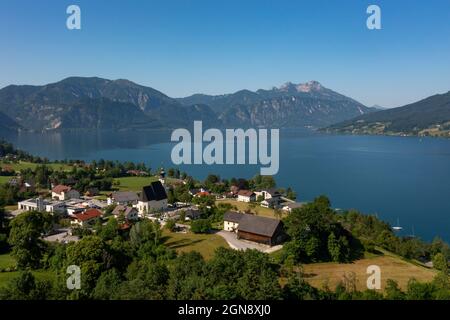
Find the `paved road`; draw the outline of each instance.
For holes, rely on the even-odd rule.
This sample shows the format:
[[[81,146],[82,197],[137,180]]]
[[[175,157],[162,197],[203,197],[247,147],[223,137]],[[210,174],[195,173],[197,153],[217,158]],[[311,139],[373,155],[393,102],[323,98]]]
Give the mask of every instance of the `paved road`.
[[[271,247],[269,246],[256,243],[249,241],[237,239],[237,235],[234,233],[222,230],[222,231],[217,232],[217,235],[219,235],[225,239],[231,248],[235,249],[236,250],[240,250],[255,249],[262,252],[269,253],[276,251],[282,248],[282,245],[275,246]]]

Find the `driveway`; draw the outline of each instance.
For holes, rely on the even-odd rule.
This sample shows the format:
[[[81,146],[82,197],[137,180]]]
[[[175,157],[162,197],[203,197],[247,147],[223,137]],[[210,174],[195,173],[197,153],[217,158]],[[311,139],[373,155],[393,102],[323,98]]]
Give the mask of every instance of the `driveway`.
[[[237,234],[235,233],[222,230],[218,232],[215,234],[219,235],[224,238],[230,247],[236,250],[240,250],[255,249],[262,252],[266,253],[270,253],[278,250],[282,248],[282,245],[279,245],[271,247],[270,246],[257,243],[249,241],[237,239]]]
[[[62,243],[75,242],[79,240],[79,237],[70,235],[69,233],[69,229],[65,228],[61,229],[59,229],[57,233],[43,238],[45,240],[51,242],[58,242]]]

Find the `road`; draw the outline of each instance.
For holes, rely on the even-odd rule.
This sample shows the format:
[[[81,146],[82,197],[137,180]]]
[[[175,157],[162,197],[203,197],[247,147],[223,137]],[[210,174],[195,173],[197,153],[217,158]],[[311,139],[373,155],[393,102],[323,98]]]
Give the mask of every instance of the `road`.
[[[236,250],[240,250],[255,249],[262,252],[266,253],[270,253],[278,250],[282,248],[282,245],[275,246],[271,247],[266,245],[264,245],[249,241],[237,239],[237,237],[236,233],[234,233],[222,230],[222,231],[217,232],[216,234],[224,238],[227,242],[230,247]]]

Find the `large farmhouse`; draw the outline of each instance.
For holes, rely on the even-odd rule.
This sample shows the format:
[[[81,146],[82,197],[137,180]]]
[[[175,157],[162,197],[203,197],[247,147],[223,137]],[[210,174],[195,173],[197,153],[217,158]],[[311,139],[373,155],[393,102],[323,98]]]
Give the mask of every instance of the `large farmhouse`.
[[[224,214],[224,231],[236,232],[238,239],[242,239],[260,243],[272,246],[280,243],[284,240],[285,236],[283,228],[283,224],[280,220],[246,214],[242,214],[235,212],[228,212]]]
[[[137,206],[138,210],[140,216],[145,216],[145,214],[150,213],[155,211],[159,211],[163,210],[167,208],[167,195],[166,191],[164,187],[160,181],[155,181],[149,185],[142,188],[138,202]]]

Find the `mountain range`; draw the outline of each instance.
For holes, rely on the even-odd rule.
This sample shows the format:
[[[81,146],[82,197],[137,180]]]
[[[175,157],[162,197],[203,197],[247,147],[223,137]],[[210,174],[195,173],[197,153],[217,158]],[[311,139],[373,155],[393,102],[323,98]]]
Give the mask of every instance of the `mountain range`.
[[[444,94],[437,94],[414,103],[405,106],[376,112],[359,116],[353,119],[344,121],[330,126],[324,129],[324,131],[335,133],[366,134],[398,135],[431,136],[435,136],[450,137],[450,91]]]
[[[206,126],[223,127],[248,127],[259,126],[284,128],[289,127],[306,127],[319,128],[373,112],[376,108],[369,108],[358,102],[323,86],[317,80],[301,84],[288,83],[268,90],[261,89],[256,91],[242,90],[235,93],[215,96],[198,94],[183,98],[172,98],[153,88],[142,86],[125,79],[110,80],[93,77],[70,77],[58,82],[41,86],[19,85],[10,85],[0,90],[0,128],[11,130],[45,131],[69,129],[108,129],[171,128],[190,126],[194,120],[202,120]]]

